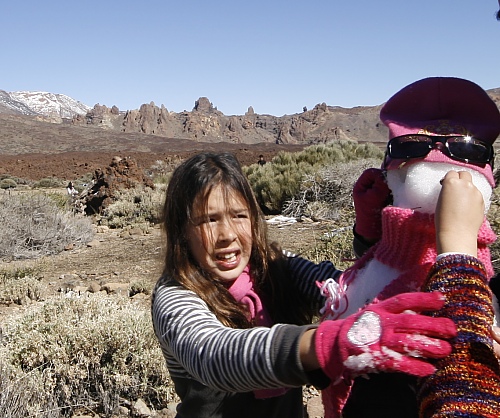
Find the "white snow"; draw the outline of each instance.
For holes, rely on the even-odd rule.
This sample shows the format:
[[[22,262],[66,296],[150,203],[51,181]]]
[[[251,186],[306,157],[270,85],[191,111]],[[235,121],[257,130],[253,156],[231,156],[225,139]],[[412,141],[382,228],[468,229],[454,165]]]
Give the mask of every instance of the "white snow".
[[[71,118],[78,114],[84,115],[92,108],[84,104],[63,94],[57,94],[39,91],[17,91],[15,92],[4,92],[0,97],[0,103],[5,106],[23,114],[36,114],[46,116],[58,116],[62,118]]]

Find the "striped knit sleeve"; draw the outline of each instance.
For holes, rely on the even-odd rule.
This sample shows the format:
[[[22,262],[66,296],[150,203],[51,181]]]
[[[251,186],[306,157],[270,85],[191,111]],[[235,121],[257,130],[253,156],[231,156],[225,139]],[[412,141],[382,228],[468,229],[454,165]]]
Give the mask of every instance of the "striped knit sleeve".
[[[303,258],[290,253],[285,253],[288,257],[289,262],[288,263],[292,278],[298,287],[299,290],[310,303],[317,306],[322,306],[324,302],[324,298],[320,293],[319,289],[316,283],[317,282],[321,283],[332,277],[336,282],[342,273],[342,271],[335,268],[335,266],[329,261],[325,261],[317,264]]]
[[[490,327],[493,321],[493,309],[485,266],[477,259],[467,255],[453,254],[439,259],[431,269],[422,290],[427,291],[441,291],[447,299],[444,307],[434,315],[450,318],[456,323],[458,335],[452,340],[453,350],[449,356],[436,362],[436,372],[428,378],[421,380],[418,396],[420,407],[420,417],[496,417],[500,417],[500,370],[498,360],[494,354],[493,343],[490,334]]]
[[[212,388],[230,392],[244,392],[264,388],[297,387],[307,382],[307,378],[300,364],[298,353],[298,340],[307,327],[279,324],[269,328],[260,327],[248,329],[235,329],[226,327],[220,323],[204,302],[193,293],[177,286],[159,286],[155,292],[152,308],[153,324],[172,377],[179,377],[195,379]]]

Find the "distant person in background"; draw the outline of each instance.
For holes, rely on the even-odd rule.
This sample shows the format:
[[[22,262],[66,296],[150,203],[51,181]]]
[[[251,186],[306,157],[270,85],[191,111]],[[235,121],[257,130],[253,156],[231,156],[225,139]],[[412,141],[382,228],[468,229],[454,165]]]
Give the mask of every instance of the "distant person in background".
[[[69,182],[66,189],[69,196],[72,197],[76,196],[78,193],[78,192],[74,187],[72,183],[73,182]]]
[[[262,166],[266,164],[266,162],[263,155],[261,155],[263,154],[259,155],[259,159],[257,163]]]

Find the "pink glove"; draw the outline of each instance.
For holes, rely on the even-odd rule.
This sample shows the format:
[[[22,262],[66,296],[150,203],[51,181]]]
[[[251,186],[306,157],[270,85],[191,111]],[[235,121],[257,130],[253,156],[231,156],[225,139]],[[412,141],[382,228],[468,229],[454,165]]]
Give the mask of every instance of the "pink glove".
[[[374,168],[371,168],[364,171],[358,179],[353,188],[353,197],[356,215],[356,219],[355,232],[368,241],[373,242],[377,241],[381,238],[382,228],[381,213],[382,209],[390,203],[391,193],[382,170]]]
[[[327,320],[320,325],[315,336],[316,352],[321,368],[335,383],[344,378],[351,379],[362,374],[380,371],[402,372],[417,376],[426,376],[435,372],[435,367],[423,359],[428,358],[442,358],[450,354],[452,350],[451,344],[441,339],[457,336],[456,327],[452,320],[445,318],[432,318],[415,312],[439,310],[446,301],[440,292],[425,293],[416,292],[397,295],[382,302],[371,305],[354,315],[342,320]]]

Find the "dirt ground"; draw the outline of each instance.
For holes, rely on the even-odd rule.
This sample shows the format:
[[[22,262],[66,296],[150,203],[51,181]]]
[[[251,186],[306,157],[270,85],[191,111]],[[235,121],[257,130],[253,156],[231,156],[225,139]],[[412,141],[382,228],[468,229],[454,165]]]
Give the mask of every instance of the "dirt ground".
[[[249,165],[257,162],[261,153],[268,161],[281,151],[288,151],[293,152],[301,150],[304,146],[292,145],[276,145],[268,144],[225,147],[219,144],[201,144],[195,149],[190,149],[186,145],[185,149],[175,152],[100,151],[82,152],[45,153],[12,155],[0,154],[0,175],[8,175],[29,180],[38,180],[44,178],[53,177],[63,180],[70,181],[95,172],[95,170],[107,167],[115,156],[128,157],[136,161],[139,168],[148,169],[157,161],[178,158],[183,159],[201,151],[226,151],[234,153],[242,165]]]
[[[41,272],[49,293],[56,293],[69,280],[84,286],[93,281],[100,283],[114,282],[121,283],[148,282],[152,286],[161,273],[163,257],[163,237],[162,232],[158,226],[153,228],[146,234],[139,230],[133,230],[110,229],[103,227],[96,227],[96,233],[93,241],[86,245],[78,248],[71,248],[58,254],[50,256],[34,261],[21,261],[1,262],[0,266],[12,268],[29,264],[36,265]],[[329,229],[329,224],[324,222],[299,222],[291,224],[268,224],[270,239],[277,241],[288,250],[296,252],[301,252],[316,245],[319,240]]]

